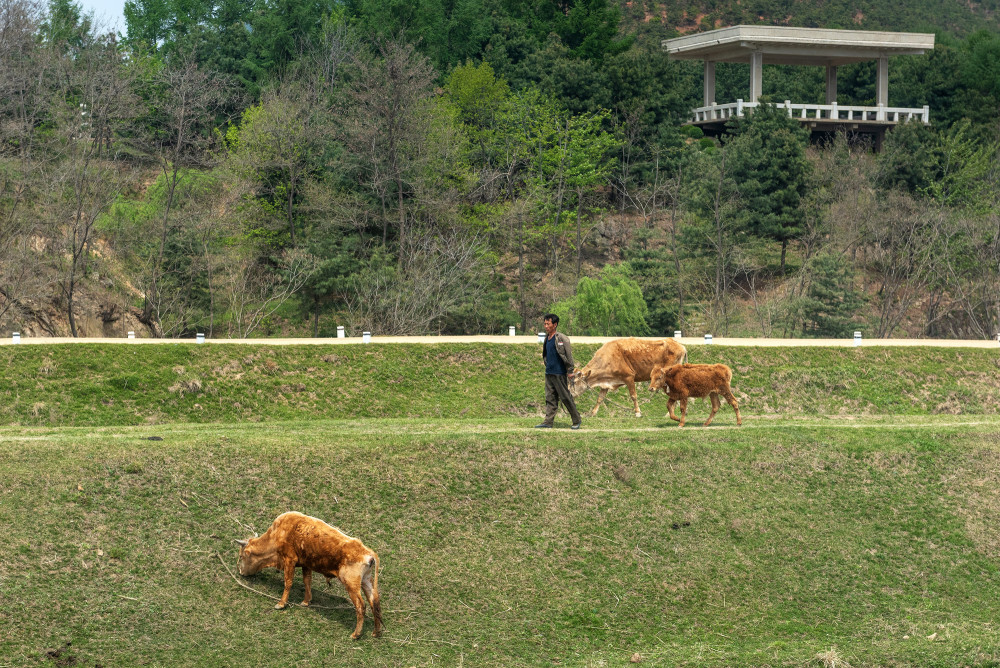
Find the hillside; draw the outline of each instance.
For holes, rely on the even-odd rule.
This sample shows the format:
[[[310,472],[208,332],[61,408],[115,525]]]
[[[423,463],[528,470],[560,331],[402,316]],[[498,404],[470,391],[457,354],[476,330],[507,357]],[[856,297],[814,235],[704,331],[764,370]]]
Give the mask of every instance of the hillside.
[[[710,3],[694,0],[667,3],[654,0],[620,0],[624,30],[650,34],[661,33],[666,37],[741,24],[755,25],[759,24],[825,28],[947,33],[957,36],[965,36],[978,30],[997,30],[1000,26],[1000,4],[993,0],[978,2],[950,2],[946,0],[901,0],[897,2],[849,2],[845,0],[828,0],[817,2],[802,0],[758,0],[754,2],[733,1],[717,3]]]

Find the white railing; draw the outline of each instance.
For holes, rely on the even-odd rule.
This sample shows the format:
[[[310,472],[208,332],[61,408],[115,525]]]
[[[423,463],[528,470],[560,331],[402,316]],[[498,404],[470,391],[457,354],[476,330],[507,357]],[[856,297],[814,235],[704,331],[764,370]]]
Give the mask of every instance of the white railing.
[[[815,104],[793,104],[787,100],[782,104],[774,105],[787,110],[788,116],[804,120],[818,120],[848,122],[872,122],[899,123],[916,120],[929,125],[929,107],[925,106],[919,109],[909,108],[887,107],[881,104],[875,107],[843,106],[836,103],[827,105]],[[748,102],[738,99],[735,103],[717,104],[692,110],[692,123],[715,121],[722,121],[740,117],[752,112],[760,103]]]

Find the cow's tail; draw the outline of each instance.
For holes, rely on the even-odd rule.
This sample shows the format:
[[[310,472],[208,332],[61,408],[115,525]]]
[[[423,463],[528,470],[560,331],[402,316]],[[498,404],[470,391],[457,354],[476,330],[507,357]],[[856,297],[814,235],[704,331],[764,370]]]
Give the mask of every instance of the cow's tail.
[[[375,625],[374,635],[380,635],[383,627],[381,604],[378,583],[379,559],[377,554],[373,552],[371,554],[372,560],[369,564],[369,572],[365,574],[366,579],[370,573],[372,586],[369,598]]]

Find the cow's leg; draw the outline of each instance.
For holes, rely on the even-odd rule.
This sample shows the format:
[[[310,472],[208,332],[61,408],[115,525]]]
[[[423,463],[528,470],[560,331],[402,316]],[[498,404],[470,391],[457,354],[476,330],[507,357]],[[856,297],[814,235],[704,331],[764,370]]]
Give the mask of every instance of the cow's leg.
[[[674,410],[674,405],[677,400],[668,397],[668,414],[670,418],[676,421],[680,421],[680,418],[675,415]]]
[[[350,638],[355,639],[361,638],[364,620],[364,603],[361,592],[361,575],[355,572],[348,574],[342,574],[341,579],[354,606],[356,611],[356,627]]]
[[[600,388],[599,392],[599,396],[597,402],[593,408],[588,415],[589,417],[593,417],[597,414],[599,407],[604,400],[607,395],[609,390],[606,388]]]
[[[303,566],[302,569],[305,590],[304,599],[302,603],[303,606],[308,606],[311,602],[311,587],[312,571],[309,569]]]
[[[711,392],[709,396],[711,403],[711,409],[710,416],[704,424],[704,426],[709,426],[718,410],[720,409],[721,405],[717,392]]]
[[[634,413],[635,417],[641,417],[641,412],[639,408],[638,403],[634,379],[628,377],[625,381],[629,394],[634,406]]]
[[[295,562],[289,558],[284,561],[284,589],[282,597],[275,606],[276,609],[282,609],[286,607],[292,586],[295,568]]]
[[[377,576],[373,582],[373,575],[371,571],[378,567],[373,565],[370,570],[366,571],[362,579],[361,584],[362,590],[372,610],[375,627],[373,631],[373,636],[379,636],[382,632],[382,626],[380,596],[377,587]]]
[[[688,397],[684,397],[680,399],[681,417],[680,415],[679,427],[683,427],[685,423],[688,403]]]
[[[730,389],[727,388],[724,392],[724,396],[729,404],[732,406],[736,414],[737,422],[738,426],[742,424],[741,417],[737,401],[736,400]]]

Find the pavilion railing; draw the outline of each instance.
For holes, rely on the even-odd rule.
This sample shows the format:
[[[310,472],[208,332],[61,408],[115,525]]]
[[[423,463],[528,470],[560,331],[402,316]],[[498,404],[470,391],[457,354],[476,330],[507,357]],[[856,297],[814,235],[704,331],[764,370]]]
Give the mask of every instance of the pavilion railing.
[[[872,107],[839,105],[835,103],[827,105],[817,104],[793,104],[787,100],[783,103],[776,104],[777,108],[786,109],[789,117],[794,117],[803,120],[818,120],[848,122],[876,122],[899,123],[915,120],[929,125],[929,107],[925,106],[919,109],[880,106]],[[716,104],[692,110],[692,123],[716,121],[723,121],[744,116],[752,112],[761,103],[738,100],[734,103]]]

